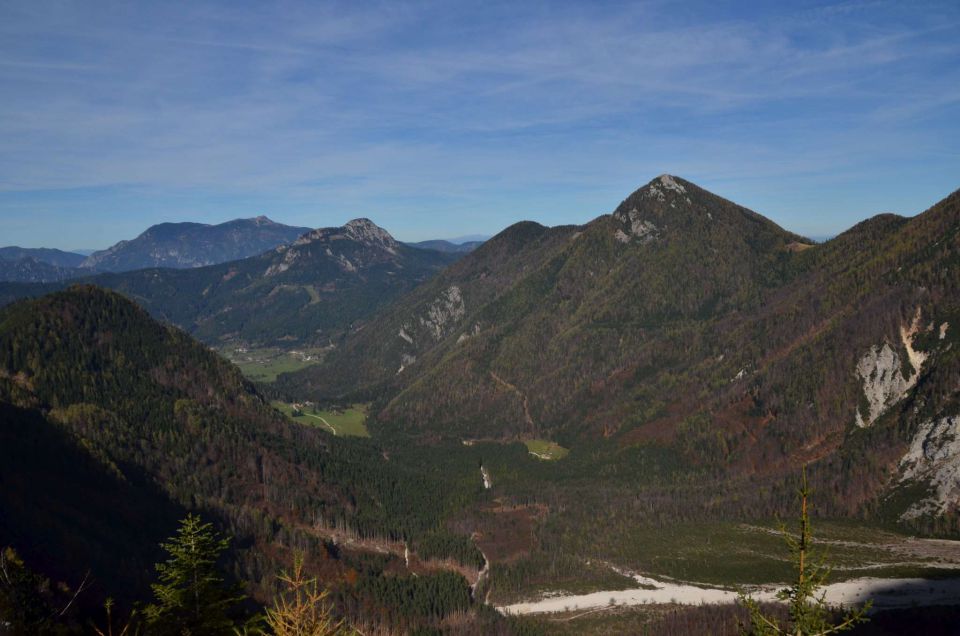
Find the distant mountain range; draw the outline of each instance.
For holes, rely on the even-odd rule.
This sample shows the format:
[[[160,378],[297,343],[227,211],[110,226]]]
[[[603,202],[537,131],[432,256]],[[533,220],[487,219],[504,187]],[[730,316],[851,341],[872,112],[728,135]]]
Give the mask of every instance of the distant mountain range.
[[[157,267],[178,268],[193,268],[246,258],[291,242],[311,229],[278,224],[265,216],[250,219],[239,219],[216,225],[193,223],[165,223],[153,226],[133,240],[122,241],[107,249],[92,253],[79,266],[90,270],[118,272]]]
[[[33,283],[57,281],[73,278],[81,273],[77,266],[86,258],[81,255],[54,249],[40,248],[23,248],[15,246],[0,247],[0,281],[9,281]]]
[[[311,228],[290,226],[277,223],[264,216],[249,219],[239,219],[216,225],[188,222],[153,225],[134,239],[122,241],[105,250],[93,251],[86,255],[47,248],[22,248],[14,246],[0,248],[0,281],[34,283],[59,281],[87,276],[92,273],[132,271],[151,268],[188,269],[238,260],[257,255],[294,241],[304,234],[311,232]],[[469,253],[483,241],[454,239],[426,241],[408,244],[414,247],[458,254]]]
[[[455,243],[448,240],[437,239],[411,243],[407,244],[422,249],[429,249],[449,253],[468,253],[474,250],[481,245],[484,241],[471,241],[460,243]]]
[[[54,249],[9,247],[0,248],[0,281],[17,282],[52,282],[81,277],[100,272],[120,272],[157,267],[181,269],[192,268],[246,258],[294,241],[311,228],[288,226],[276,223],[264,216],[250,219],[239,219],[216,225],[196,223],[165,223],[152,226],[134,239],[122,241],[105,250],[95,251],[86,256]]]
[[[14,260],[0,259],[0,280],[30,283],[38,283],[67,280],[82,274],[83,270],[71,267],[60,267],[43,262],[32,257],[25,257]]]
[[[86,258],[81,254],[46,248],[23,248],[15,246],[0,247],[0,259],[8,261],[16,261],[24,259],[32,259],[39,262],[62,268],[70,268],[79,267]]]
[[[458,258],[458,254],[419,249],[397,242],[390,234],[367,219],[357,219],[341,227],[310,230],[292,242],[248,258],[207,266],[184,269],[157,268],[85,276],[79,280],[124,292],[156,316],[179,326],[212,345],[235,341],[247,344],[267,344],[291,347],[307,344],[326,344],[346,330],[358,328],[373,311],[420,284]],[[39,294],[64,287],[65,282],[27,287],[9,284],[0,287],[0,297],[12,298]]]

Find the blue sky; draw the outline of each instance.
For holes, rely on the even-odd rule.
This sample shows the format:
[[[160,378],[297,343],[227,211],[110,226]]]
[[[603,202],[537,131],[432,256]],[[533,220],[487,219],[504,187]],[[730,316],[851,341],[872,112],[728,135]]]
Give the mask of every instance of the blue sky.
[[[613,209],[630,192],[661,173],[678,174],[808,236],[830,235],[880,211],[916,214],[960,186],[960,2],[948,2],[639,3],[533,2],[262,2],[57,2],[14,0],[0,3],[0,244],[96,249],[133,236],[155,222],[187,220],[214,222],[263,214],[290,224],[325,227],[366,215],[404,240],[496,232],[519,219],[532,219],[546,224],[581,223]]]

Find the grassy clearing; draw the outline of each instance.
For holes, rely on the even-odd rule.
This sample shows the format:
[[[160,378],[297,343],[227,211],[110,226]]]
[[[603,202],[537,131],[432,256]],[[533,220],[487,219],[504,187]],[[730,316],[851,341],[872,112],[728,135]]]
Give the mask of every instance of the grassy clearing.
[[[729,523],[691,524],[674,524],[668,528],[635,528],[628,546],[615,561],[648,573],[677,579],[718,585],[780,583],[791,580],[793,564],[778,526],[773,523],[752,525]],[[831,582],[867,576],[887,577],[938,576],[933,559],[905,554],[897,548],[905,537],[887,531],[845,522],[814,520],[814,546],[832,567]],[[947,571],[940,569],[940,576]]]
[[[318,427],[338,436],[370,437],[365,424],[366,416],[366,405],[354,405],[350,408],[342,410],[320,410],[308,405],[298,407],[284,402],[275,401],[271,404],[290,419],[301,424]]]
[[[524,442],[530,454],[540,459],[548,461],[563,459],[569,452],[569,450],[553,442],[538,439],[536,440],[527,440]]]
[[[338,435],[347,436],[369,437],[370,436],[365,424],[367,413],[367,406],[356,404],[349,408],[339,411],[318,411],[317,415],[321,417],[336,429]]]
[[[247,349],[225,348],[219,352],[238,367],[247,378],[254,381],[267,383],[274,382],[279,374],[296,371],[313,365],[321,361],[324,350],[312,348],[302,350],[288,351],[272,347]]]
[[[304,362],[288,356],[280,356],[268,361],[253,361],[245,363],[237,363],[244,375],[253,381],[269,383],[275,381],[278,375],[289,372],[294,372],[312,365],[312,363]]]

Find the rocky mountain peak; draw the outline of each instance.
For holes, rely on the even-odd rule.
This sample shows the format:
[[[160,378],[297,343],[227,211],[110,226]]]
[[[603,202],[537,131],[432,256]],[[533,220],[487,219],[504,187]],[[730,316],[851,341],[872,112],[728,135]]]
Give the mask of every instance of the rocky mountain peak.
[[[776,243],[780,239],[797,241],[803,239],[784,230],[765,217],[706,190],[689,181],[670,174],[662,174],[635,191],[618,206],[611,216],[622,224],[614,230],[615,239],[623,243],[638,242],[644,244],[675,233],[689,237],[704,237],[716,228],[738,228],[734,231],[745,235],[756,236],[763,235]]]
[[[665,206],[676,210],[679,206],[692,206],[687,187],[681,179],[668,174],[662,174],[635,192],[616,209],[612,216],[625,225],[615,232],[615,238],[622,243],[628,243],[635,240],[644,243],[659,239],[663,223],[661,218],[662,214],[644,214],[647,208]]]
[[[381,248],[395,255],[399,244],[388,232],[367,218],[359,218],[350,221],[342,227],[319,228],[305,234],[292,243],[292,247],[303,245],[317,241],[323,241],[328,242],[340,240],[351,240],[369,247]]]
[[[670,174],[662,174],[650,182],[639,191],[645,199],[654,200],[663,203],[673,203],[672,207],[681,202],[691,205],[690,192],[685,181]]]
[[[358,218],[348,222],[345,226],[348,235],[358,241],[369,243],[374,243],[391,250],[396,248],[398,244],[394,238],[384,229],[377,225],[368,218]]]

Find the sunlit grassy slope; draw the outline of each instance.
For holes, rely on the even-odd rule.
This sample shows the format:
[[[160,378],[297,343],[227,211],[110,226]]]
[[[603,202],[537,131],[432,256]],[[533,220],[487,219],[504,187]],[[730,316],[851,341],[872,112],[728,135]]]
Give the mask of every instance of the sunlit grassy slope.
[[[336,435],[341,436],[370,437],[365,424],[366,416],[366,407],[362,405],[354,405],[350,408],[342,410],[322,410],[307,406],[297,409],[294,405],[280,401],[273,401],[272,405],[292,420],[302,424],[319,427]]]

